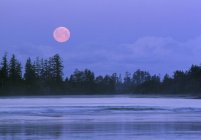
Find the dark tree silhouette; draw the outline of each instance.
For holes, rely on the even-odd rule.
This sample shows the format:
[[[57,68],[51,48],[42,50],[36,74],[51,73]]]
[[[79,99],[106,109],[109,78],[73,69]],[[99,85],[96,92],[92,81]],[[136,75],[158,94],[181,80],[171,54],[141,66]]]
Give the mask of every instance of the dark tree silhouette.
[[[22,79],[22,74],[21,65],[17,59],[16,60],[15,55],[12,55],[9,65],[8,76],[9,74],[9,80],[13,83],[15,84],[16,83],[21,81]]]
[[[162,91],[169,92],[169,93],[174,91],[173,90],[171,87],[173,86],[173,79],[167,74],[166,73],[163,79],[161,87],[162,89]]]
[[[24,74],[22,78],[22,67],[20,62],[16,58],[13,54],[9,61],[5,53],[1,60],[0,71],[0,96],[13,95],[56,95],[60,94],[64,95],[71,94],[117,94],[121,93],[146,94],[162,94],[160,95],[169,94],[174,95],[178,94],[189,95],[201,96],[201,66],[192,65],[190,69],[186,71],[180,71],[178,70],[173,73],[173,76],[165,75],[161,82],[160,76],[156,75],[151,75],[149,72],[140,70],[139,69],[132,74],[128,72],[126,72],[124,77],[115,73],[111,75],[100,76],[95,76],[94,72],[88,69],[82,70],[76,69],[73,74],[72,74],[64,80],[63,75],[63,65],[62,58],[57,54],[47,59],[41,59],[37,57],[36,60],[32,61],[31,58],[28,58],[25,65]]]
[[[28,58],[26,63],[25,66],[25,71],[24,78],[26,82],[27,85],[32,85],[36,82],[37,76],[36,74],[35,67],[32,63],[31,58]]]
[[[54,55],[50,60],[50,62],[51,60],[50,65],[52,65],[52,78],[57,82],[62,82],[63,80],[63,69],[62,60],[58,54]]]
[[[124,79],[124,82],[123,86],[124,84],[124,89],[126,92],[130,92],[132,89],[132,80],[131,75],[128,71],[127,73],[126,71]]]
[[[7,54],[4,54],[4,55],[2,59],[0,72],[1,84],[3,88],[5,87],[7,83],[6,83],[8,80],[8,65]]]
[[[136,72],[134,72],[132,79],[133,84],[137,86],[138,85],[139,85],[145,82],[145,81],[149,81],[151,77],[149,73],[145,71],[142,71],[138,69]]]

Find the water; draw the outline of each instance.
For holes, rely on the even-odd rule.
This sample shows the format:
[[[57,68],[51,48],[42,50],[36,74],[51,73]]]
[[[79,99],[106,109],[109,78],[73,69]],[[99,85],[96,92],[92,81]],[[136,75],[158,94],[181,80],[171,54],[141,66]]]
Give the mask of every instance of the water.
[[[176,139],[189,140],[199,140],[201,135],[201,100],[197,99],[182,99],[160,98],[140,98],[118,97],[96,97],[88,98],[90,97],[75,98],[69,97],[57,98],[59,97],[51,98],[45,97],[47,98],[14,98],[0,99],[0,140],[33,140],[31,139],[42,140],[78,140],[82,139],[87,140],[93,139],[98,140],[133,140],[131,139],[140,140],[172,140]]]

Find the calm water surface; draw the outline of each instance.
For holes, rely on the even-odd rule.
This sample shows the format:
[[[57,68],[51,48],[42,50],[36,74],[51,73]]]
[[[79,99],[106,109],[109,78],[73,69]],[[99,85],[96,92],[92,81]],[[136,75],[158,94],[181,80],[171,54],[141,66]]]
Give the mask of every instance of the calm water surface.
[[[89,98],[85,97],[79,98],[66,97],[60,98],[57,97],[53,98],[20,98],[0,99],[0,140],[30,140],[34,139],[39,140],[67,140],[82,140],[80,139],[89,140],[91,139],[100,140],[171,140],[178,139],[187,140],[200,140],[201,134],[201,100],[195,99],[182,99],[160,98],[140,98],[118,97],[103,98],[97,97]]]

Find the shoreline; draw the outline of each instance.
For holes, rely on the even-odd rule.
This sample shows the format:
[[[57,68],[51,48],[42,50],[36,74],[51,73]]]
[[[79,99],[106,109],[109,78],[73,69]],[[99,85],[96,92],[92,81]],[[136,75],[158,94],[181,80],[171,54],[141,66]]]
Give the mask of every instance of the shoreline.
[[[19,99],[24,98],[126,98],[124,97],[129,98],[166,98],[183,99],[201,99],[201,97],[200,96],[186,95],[156,95],[152,94],[154,95],[147,95],[131,94],[118,94],[114,95],[114,94],[103,95],[97,94],[98,95],[92,94],[94,95],[89,94],[85,94],[81,95],[80,94],[74,95],[70,94],[72,95],[40,95],[26,96],[22,95],[16,96],[0,96],[0,99],[14,99],[12,98],[16,99],[19,98]]]

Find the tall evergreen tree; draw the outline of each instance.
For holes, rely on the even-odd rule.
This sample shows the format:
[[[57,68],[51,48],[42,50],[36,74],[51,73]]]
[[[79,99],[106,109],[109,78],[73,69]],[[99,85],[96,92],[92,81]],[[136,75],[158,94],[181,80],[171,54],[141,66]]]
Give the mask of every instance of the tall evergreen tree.
[[[43,59],[41,59],[38,57],[37,57],[33,64],[34,66],[36,76],[37,80],[41,80],[44,78],[42,78],[44,71],[43,67],[44,63]]]
[[[36,74],[34,66],[32,63],[31,58],[28,58],[26,63],[25,66],[25,71],[24,78],[26,83],[29,84],[33,84],[36,80]]]
[[[52,71],[52,75],[54,76],[52,76],[57,82],[61,82],[63,79],[63,68],[62,61],[61,57],[57,54],[53,56],[50,61],[51,61]]]
[[[42,67],[43,67],[42,70],[43,68],[43,72],[41,76],[44,81],[50,81],[52,78],[51,73],[52,69],[51,71],[50,61],[46,60],[45,59]]]
[[[16,59],[14,54],[13,54],[10,61],[9,66],[9,80],[12,82],[16,82],[21,80],[22,78],[22,70],[20,69],[22,69],[21,65],[17,59]]]
[[[4,87],[8,81],[8,65],[7,54],[5,53],[2,59],[1,66],[0,74],[1,82],[2,87]]]
[[[124,89],[127,91],[129,91],[132,85],[132,81],[131,74],[128,72],[125,73],[124,82]]]

